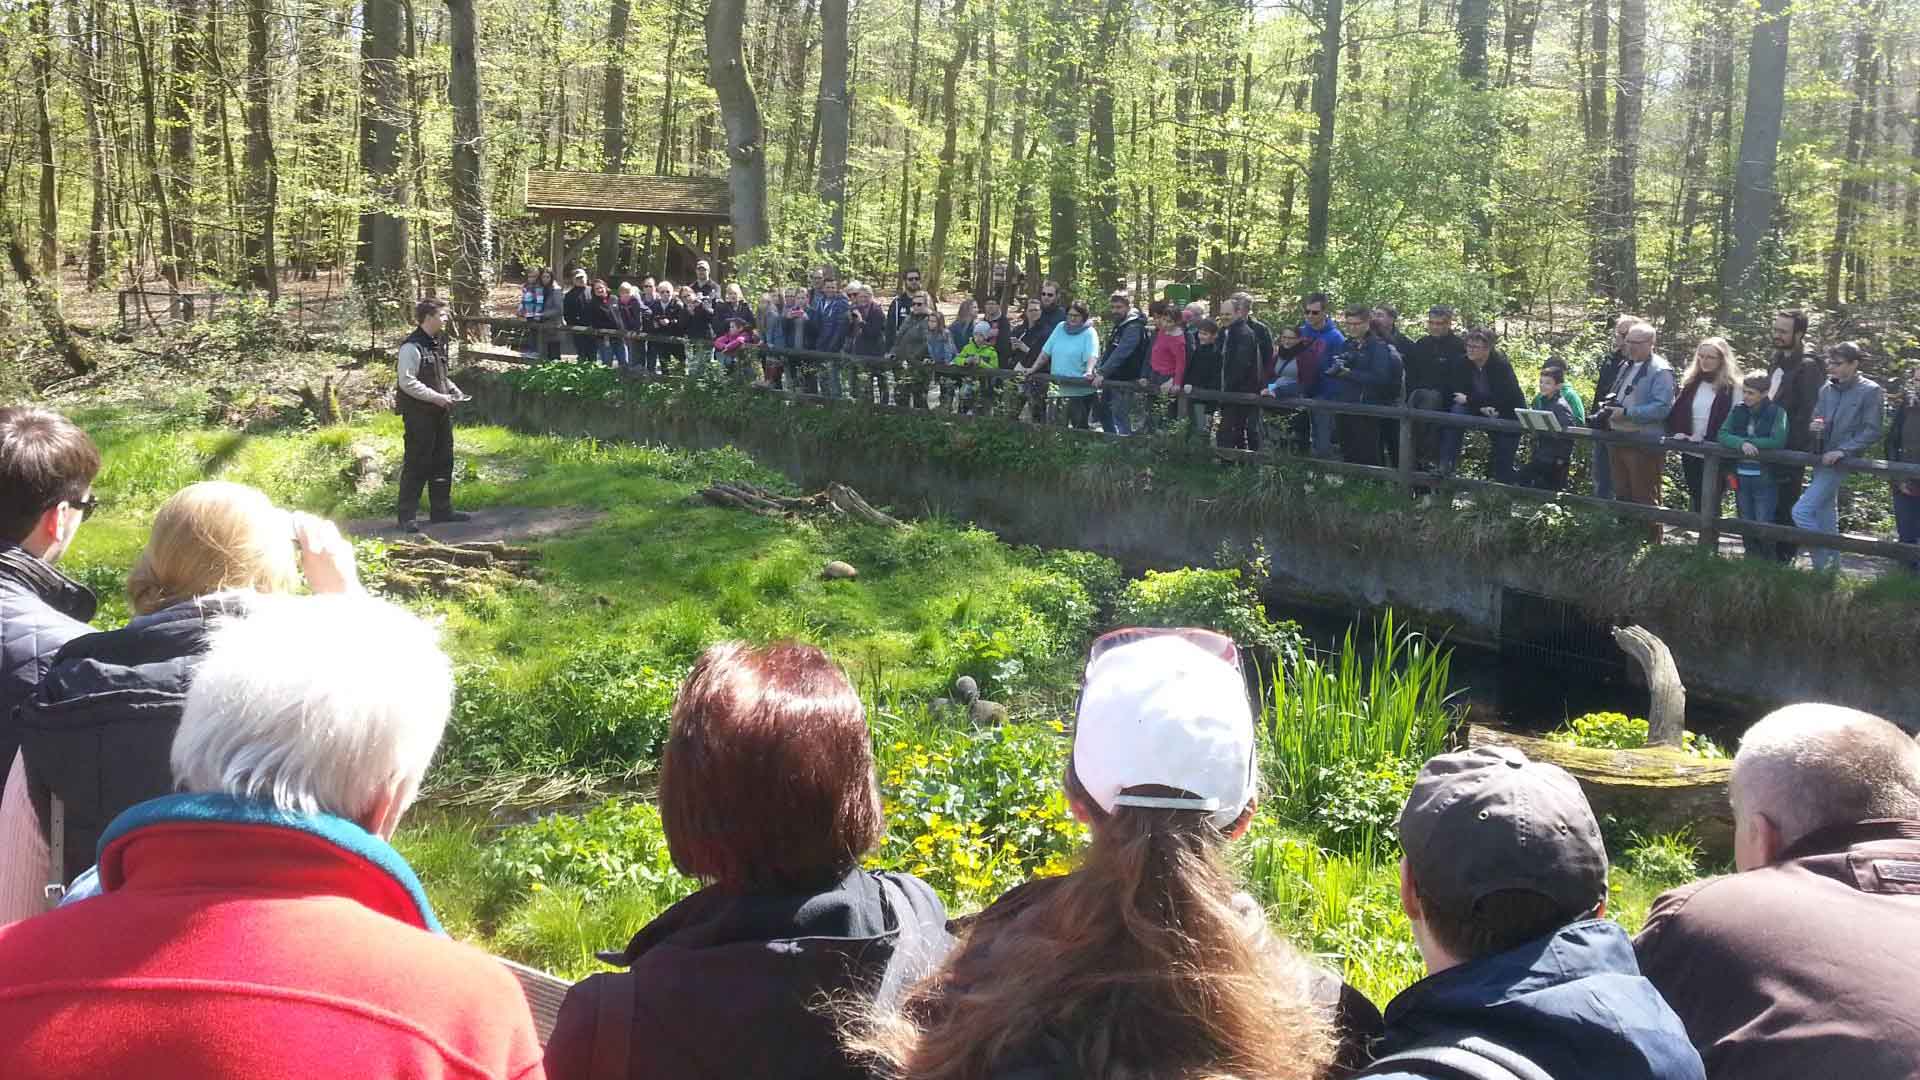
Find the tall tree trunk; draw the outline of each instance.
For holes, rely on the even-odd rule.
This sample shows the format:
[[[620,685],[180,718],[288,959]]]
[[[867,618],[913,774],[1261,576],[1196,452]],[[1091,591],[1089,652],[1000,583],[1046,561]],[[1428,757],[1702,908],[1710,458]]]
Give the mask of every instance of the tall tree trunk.
[[[1532,57],[1543,0],[1507,0],[1504,42],[1504,58],[1500,85],[1504,88],[1520,85],[1528,85],[1531,81]]]
[[[903,273],[914,261],[910,240],[911,236],[908,207],[914,163],[915,118],[911,107],[918,87],[919,63],[921,48],[921,35],[925,6],[923,0],[913,0],[913,13],[910,33],[907,80],[905,100],[908,104],[906,121],[903,125],[903,140],[899,192],[899,216],[896,245],[899,268]]]
[[[957,29],[954,55],[943,76],[940,107],[943,123],[943,139],[936,184],[930,251],[925,272],[925,287],[936,297],[942,294],[944,264],[952,218],[958,127],[956,104],[957,81],[973,49],[977,28],[967,19],[966,0],[956,0],[952,15]]]
[[[1008,249],[1006,283],[1002,291],[1002,301],[1010,305],[1014,301],[1017,281],[1025,269],[1028,274],[1027,289],[1031,292],[1037,288],[1038,267],[1036,226],[1031,171],[1031,157],[1028,146],[1028,107],[1031,95],[1030,80],[1031,64],[1029,23],[1024,17],[1020,22],[1016,44],[1014,114],[1012,129],[1009,167],[1015,178],[1016,186]],[[1031,270],[1023,260],[1031,260]]]
[[[1343,11],[1343,0],[1322,0],[1319,48],[1312,94],[1312,104],[1317,123],[1312,139],[1309,171],[1307,251],[1312,259],[1323,256],[1327,248],[1332,187],[1331,169],[1334,141]]]
[[[248,44],[245,101],[246,137],[245,141],[246,203],[242,239],[249,284],[265,290],[270,303],[278,300],[275,249],[276,204],[278,179],[271,128],[271,74],[268,67],[270,47],[267,0],[247,0]]]
[[[50,103],[52,66],[51,49],[54,41],[50,21],[50,0],[32,0],[28,9],[28,46],[31,55],[38,162],[38,214],[36,223],[40,273],[57,280],[59,271],[58,246],[58,184]]]
[[[1754,289],[1763,268],[1759,266],[1760,243],[1769,230],[1778,201],[1775,176],[1779,140],[1782,128],[1789,52],[1790,0],[1760,0],[1760,19],[1753,28],[1749,49],[1746,101],[1732,197],[1731,242],[1721,273],[1721,319],[1730,322],[1743,298]]]
[[[1493,118],[1489,113],[1493,106],[1488,94],[1488,42],[1489,0],[1460,0],[1457,29],[1461,48],[1460,77],[1473,91],[1468,124],[1476,150],[1471,156],[1468,225],[1462,251],[1468,266],[1483,273],[1489,270],[1487,259],[1492,227],[1488,207],[1491,197],[1488,161],[1497,156]],[[1508,58],[1510,71],[1511,53],[1509,49]]]
[[[87,290],[101,287],[107,272],[107,238],[111,227],[110,180],[109,169],[112,155],[101,105],[104,89],[104,48],[102,0],[92,0],[85,6],[86,20],[82,26],[80,3],[68,6],[69,32],[78,55],[77,80],[87,125],[90,162],[91,212],[83,265]]]
[[[603,159],[605,171],[616,174],[625,172],[626,137],[625,99],[626,95],[626,49],[630,11],[630,0],[611,0],[607,37],[608,57],[604,72],[603,101]],[[619,254],[620,224],[616,221],[605,221],[600,227],[598,245],[598,270],[601,277],[612,277]]]
[[[987,43],[985,111],[981,125],[976,189],[978,193],[978,216],[974,254],[972,295],[983,299],[990,295],[992,288],[992,260],[994,224],[993,175],[993,149],[998,120],[998,87],[997,16],[990,10],[987,15]]]
[[[1902,228],[1903,249],[1907,252],[1900,261],[1900,269],[1909,277],[1920,261],[1914,254],[1920,247],[1920,169],[1909,169],[1903,191]],[[1908,118],[1912,141],[1910,153],[1914,162],[1920,162],[1920,87],[1916,87],[1913,108]],[[1911,288],[1910,283],[1902,281],[1902,288]]]
[[[200,70],[199,13],[196,0],[173,0],[172,74],[169,81],[166,117],[168,128],[168,194],[173,213],[172,249],[181,276],[190,277],[195,273],[194,232],[191,220],[196,164],[196,143],[192,111],[192,102]]]
[[[1125,0],[1105,0],[1094,46],[1090,161],[1089,165],[1094,211],[1090,226],[1093,286],[1103,293],[1124,285],[1124,269],[1118,235],[1119,202],[1116,181],[1115,93],[1113,79],[1119,35],[1132,6]]]
[[[1681,166],[1667,238],[1667,278],[1663,302],[1666,332],[1677,333],[1690,309],[1696,254],[1694,238],[1700,221],[1704,181],[1712,144],[1715,113],[1712,27],[1705,23],[1696,28],[1689,45],[1682,83],[1682,95],[1686,109]]]
[[[364,27],[361,39],[361,88],[359,166],[368,186],[369,205],[359,215],[357,270],[374,298],[400,302],[412,296],[406,282],[409,254],[407,210],[410,198],[408,175],[401,163],[401,130],[406,108],[405,89],[398,62],[403,40],[401,0],[363,0]]]
[[[451,293],[456,313],[473,317],[484,315],[493,275],[493,235],[485,179],[483,100],[477,61],[477,21],[474,0],[446,0],[449,15],[450,53],[448,96],[453,115],[453,141],[450,178],[455,246]],[[482,341],[490,339],[489,326],[471,322],[461,327],[464,339]]]
[[[1589,240],[1590,291],[1604,295],[1610,293],[1608,237],[1611,218],[1608,86],[1611,23],[1608,0],[1591,0],[1588,16],[1587,58],[1588,62],[1584,92],[1587,124],[1585,134],[1586,163],[1591,172],[1587,213]]]
[[[1852,282],[1857,283],[1861,276],[1856,233],[1863,210],[1870,197],[1870,188],[1862,173],[1873,119],[1872,101],[1878,60],[1874,33],[1878,19],[1868,18],[1859,23],[1854,35],[1853,98],[1848,110],[1848,130],[1835,214],[1835,226],[1832,244],[1827,253],[1825,280],[1825,303],[1830,308],[1838,308],[1843,298],[1843,268],[1849,269]]]
[[[709,84],[715,89],[726,137],[733,243],[736,257],[766,243],[769,237],[765,148],[760,107],[743,54],[742,34],[746,16],[746,0],[710,0],[705,26]]]
[[[159,271],[170,284],[178,285],[180,267],[173,249],[173,221],[168,203],[164,169],[159,151],[158,124],[159,91],[151,43],[146,31],[140,0],[130,0],[127,8],[140,84],[141,126],[141,160],[147,180],[147,189],[159,218],[160,240]]]
[[[817,109],[820,133],[819,194],[828,207],[828,233],[823,245],[827,251],[838,252],[844,248],[850,128],[850,113],[848,67],[848,0],[821,0],[822,56]]]
[[[1191,129],[1195,78],[1204,50],[1196,40],[1199,21],[1191,18],[1186,24],[1187,30],[1175,36],[1181,50],[1173,59],[1174,160],[1176,181],[1175,198],[1177,221],[1174,243],[1176,269],[1183,277],[1192,278],[1199,261],[1198,237],[1194,224],[1199,212],[1199,184],[1192,174],[1195,167],[1194,137]]]
[[[1637,235],[1637,168],[1645,87],[1646,0],[1621,0],[1619,31],[1619,78],[1616,90],[1613,141],[1609,164],[1611,211],[1609,217],[1609,292],[1630,310],[1638,306]]]
[[[804,0],[799,21],[795,29],[787,91],[789,114],[788,136],[784,141],[782,188],[787,191],[798,190],[812,175],[812,169],[801,151],[803,130],[807,111],[804,107],[807,59],[811,52],[808,42],[808,34],[813,22],[814,0]]]

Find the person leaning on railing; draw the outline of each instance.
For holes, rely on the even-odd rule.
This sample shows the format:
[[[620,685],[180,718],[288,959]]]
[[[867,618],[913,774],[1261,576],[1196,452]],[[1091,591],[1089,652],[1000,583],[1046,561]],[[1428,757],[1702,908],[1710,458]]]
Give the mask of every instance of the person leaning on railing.
[[[1604,411],[1611,429],[1624,434],[1643,434],[1659,439],[1677,393],[1673,372],[1666,359],[1655,351],[1657,331],[1646,321],[1636,321],[1624,335],[1626,362],[1611,394],[1611,407]],[[1615,444],[1609,447],[1610,468],[1616,499],[1651,506],[1660,505],[1665,451],[1660,448]],[[1657,521],[1648,525],[1652,543],[1661,543],[1664,531]]]
[[[1857,342],[1841,342],[1828,348],[1825,362],[1829,380],[1820,390],[1809,429],[1821,462],[1793,509],[1794,524],[1800,528],[1838,533],[1838,499],[1847,472],[1835,467],[1843,458],[1860,456],[1881,440],[1885,399],[1883,388],[1859,371],[1865,353]],[[1838,566],[1838,554],[1830,549],[1813,549],[1810,553],[1814,570],[1828,570]]]
[[[1750,460],[1760,452],[1784,449],[1789,433],[1789,419],[1786,410],[1768,397],[1771,384],[1768,374],[1756,372],[1745,376],[1742,388],[1743,402],[1732,409],[1719,431],[1718,440],[1723,447],[1742,452],[1743,459],[1736,463],[1733,469],[1737,516],[1743,520],[1765,523],[1774,523],[1779,489],[1773,466]],[[1743,553],[1749,558],[1772,559],[1775,554],[1775,544],[1743,536]]]
[[[1908,372],[1904,391],[1897,403],[1892,421],[1888,430],[1885,452],[1887,460],[1907,464],[1920,463],[1920,369]],[[1896,477],[1891,483],[1898,541],[1902,543],[1920,544],[1920,477]],[[1920,559],[1907,564],[1910,570],[1920,574]]]
[[[919,409],[927,409],[931,377],[928,367],[930,345],[934,335],[945,333],[934,329],[934,311],[930,294],[922,289],[911,298],[909,315],[895,333],[892,354],[895,364],[903,369],[897,379],[896,404]]]

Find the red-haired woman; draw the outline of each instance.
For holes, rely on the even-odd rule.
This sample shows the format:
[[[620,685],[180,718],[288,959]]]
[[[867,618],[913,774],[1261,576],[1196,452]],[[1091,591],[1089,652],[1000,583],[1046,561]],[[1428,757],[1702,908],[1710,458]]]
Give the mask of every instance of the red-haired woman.
[[[858,861],[881,838],[883,822],[864,707],[843,673],[817,648],[787,642],[760,648],[726,642],[702,655],[676,700],[660,773],[659,801],[668,847],[678,869],[708,884],[642,929],[621,953],[607,957],[630,971],[593,976],[569,990],[547,1049],[546,1072],[552,1078],[699,1077],[864,1077],[868,1073],[841,1050],[826,1003],[857,995],[888,997],[936,968],[950,945],[942,904],[928,885],[909,875],[863,871]]]

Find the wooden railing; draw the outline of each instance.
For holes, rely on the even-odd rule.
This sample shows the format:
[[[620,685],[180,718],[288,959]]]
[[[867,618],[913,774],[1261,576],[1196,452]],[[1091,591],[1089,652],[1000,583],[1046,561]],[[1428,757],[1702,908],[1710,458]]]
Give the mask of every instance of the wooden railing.
[[[1309,412],[1398,421],[1397,466],[1368,465],[1293,454],[1278,450],[1247,451],[1217,448],[1215,454],[1233,460],[1261,460],[1305,464],[1324,472],[1362,476],[1399,485],[1408,490],[1492,491],[1511,498],[1587,507],[1626,517],[1697,531],[1699,545],[1716,551],[1723,533],[1737,535],[1748,541],[1780,542],[1914,563],[1920,561],[1920,546],[1726,517],[1722,512],[1725,479],[1718,463],[1730,459],[1793,466],[1820,466],[1885,477],[1920,477],[1920,464],[1851,457],[1827,467],[1818,454],[1793,451],[1762,451],[1753,457],[1715,443],[1575,427],[1562,433],[1577,442],[1663,450],[1702,458],[1716,466],[1703,469],[1700,509],[1697,513],[1417,469],[1413,424],[1521,436],[1539,434],[1514,421],[1411,408],[1405,405],[1377,405],[1199,390],[1173,397],[1197,402],[1252,407],[1271,412]],[[836,365],[841,369],[901,373],[905,366],[893,359],[754,345],[754,354],[798,365]],[[655,344],[685,345],[683,337],[532,323],[516,318],[460,318],[455,321]],[[995,382],[1041,379],[1059,386],[1092,387],[1091,380],[1041,373],[1018,375],[1007,369],[930,363],[913,366],[926,374]],[[924,414],[927,410],[764,387],[761,393],[809,404],[856,404],[881,411]],[[1143,389],[1144,384],[1107,382],[1107,386],[1151,398],[1165,397]],[[947,418],[968,422],[986,419],[1012,420],[1002,412],[995,417],[952,415]]]

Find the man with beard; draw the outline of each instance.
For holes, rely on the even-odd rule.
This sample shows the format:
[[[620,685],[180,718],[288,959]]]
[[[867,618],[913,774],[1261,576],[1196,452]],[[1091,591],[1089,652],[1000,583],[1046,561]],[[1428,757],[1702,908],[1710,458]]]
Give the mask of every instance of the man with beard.
[[[1806,353],[1805,342],[1809,318],[1803,309],[1787,309],[1776,312],[1771,329],[1770,398],[1787,412],[1789,428],[1786,450],[1812,452],[1816,449],[1809,427],[1825,375],[1821,362]],[[1802,493],[1806,472],[1802,465],[1773,465],[1778,495],[1775,524],[1792,526],[1792,508]],[[1792,563],[1798,552],[1797,545],[1785,541],[1774,544],[1776,558],[1783,563]]]

